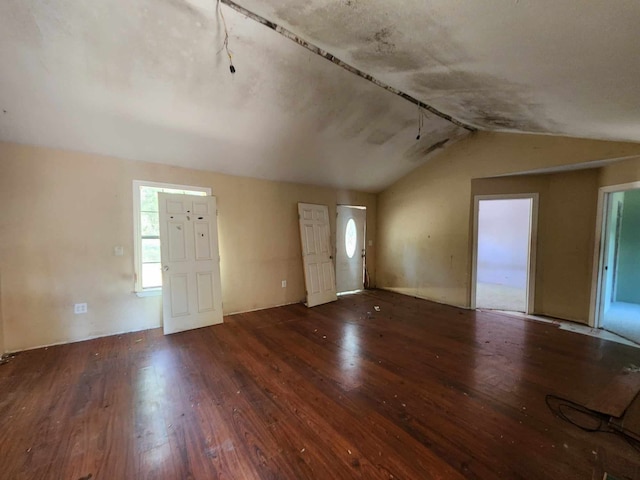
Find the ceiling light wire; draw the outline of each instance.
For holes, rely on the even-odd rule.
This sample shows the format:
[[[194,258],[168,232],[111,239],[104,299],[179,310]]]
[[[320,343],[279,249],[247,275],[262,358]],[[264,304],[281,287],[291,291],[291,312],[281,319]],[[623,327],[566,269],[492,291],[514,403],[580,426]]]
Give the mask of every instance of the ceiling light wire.
[[[234,66],[231,52],[229,48],[229,34],[225,18],[220,4],[220,0],[217,0],[217,10],[222,20],[223,27],[225,32],[225,37],[223,43],[223,45],[218,52],[218,53],[224,49],[226,52],[229,59],[230,71],[233,75],[236,71]]]
[[[424,120],[425,114],[420,106],[418,106],[418,134],[416,138],[416,140],[420,140],[421,136],[421,132],[424,124]]]

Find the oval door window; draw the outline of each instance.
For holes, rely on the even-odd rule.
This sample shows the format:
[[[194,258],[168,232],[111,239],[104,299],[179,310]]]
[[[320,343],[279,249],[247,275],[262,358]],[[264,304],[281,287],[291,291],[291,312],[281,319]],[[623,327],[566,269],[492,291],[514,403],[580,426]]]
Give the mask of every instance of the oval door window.
[[[357,234],[355,222],[353,218],[350,218],[347,223],[345,233],[345,247],[348,258],[353,258],[356,249],[357,239]]]

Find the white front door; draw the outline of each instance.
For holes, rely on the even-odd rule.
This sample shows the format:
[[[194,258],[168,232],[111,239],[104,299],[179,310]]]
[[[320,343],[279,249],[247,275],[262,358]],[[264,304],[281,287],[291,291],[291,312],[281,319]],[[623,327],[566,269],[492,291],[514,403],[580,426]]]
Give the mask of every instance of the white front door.
[[[337,206],[336,246],[336,283],[338,292],[346,292],[364,289],[365,230],[366,224],[366,209],[362,207]]]
[[[162,284],[163,306],[163,327],[166,334],[218,324],[223,322],[218,242],[216,198],[178,194],[158,193],[159,208],[161,256],[163,275]]]
[[[303,262],[307,300],[305,304],[309,307],[337,300],[333,259],[331,254],[330,239],[330,231],[328,207],[324,205],[319,205],[299,203],[298,207],[301,237]]]

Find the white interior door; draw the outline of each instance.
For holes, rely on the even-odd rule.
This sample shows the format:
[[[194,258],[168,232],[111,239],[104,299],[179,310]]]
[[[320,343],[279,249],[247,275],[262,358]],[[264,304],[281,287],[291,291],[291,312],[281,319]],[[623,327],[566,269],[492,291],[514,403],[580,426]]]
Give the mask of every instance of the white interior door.
[[[223,322],[217,226],[216,198],[178,194],[158,193],[160,228],[161,258],[163,274],[162,284],[163,306],[163,327],[166,334],[218,324]]]
[[[360,290],[364,288],[365,234],[366,230],[366,209],[362,207],[338,206],[337,211],[336,242],[336,283],[338,292],[346,292]]]
[[[337,300],[334,267],[330,244],[330,229],[328,207],[324,205],[298,203],[298,207],[305,282],[308,308],[309,307]]]

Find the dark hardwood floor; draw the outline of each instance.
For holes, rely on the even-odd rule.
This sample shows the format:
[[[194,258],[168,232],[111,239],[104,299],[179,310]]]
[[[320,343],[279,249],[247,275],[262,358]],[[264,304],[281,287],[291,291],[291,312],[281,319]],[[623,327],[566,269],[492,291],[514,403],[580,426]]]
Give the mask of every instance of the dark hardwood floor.
[[[620,478],[640,478],[640,453],[614,435],[586,433],[553,416],[545,405],[545,394],[554,393],[583,403],[596,394],[626,365],[640,363],[640,349],[560,330],[554,326],[495,314],[466,311],[379,290],[340,298],[337,302],[311,309],[296,305],[227,317],[223,325],[164,337],[159,329],[20,353],[0,368],[0,478],[5,479],[318,479],[601,479],[606,470]]]

